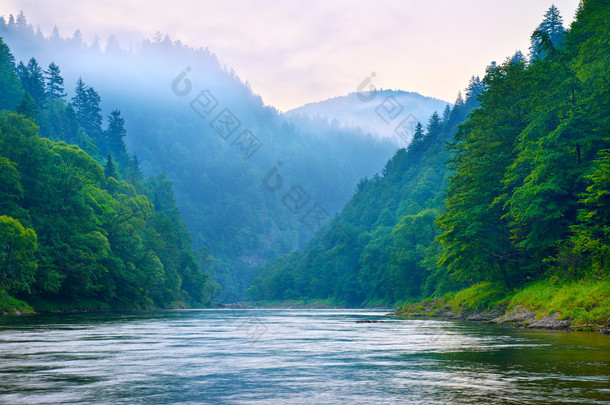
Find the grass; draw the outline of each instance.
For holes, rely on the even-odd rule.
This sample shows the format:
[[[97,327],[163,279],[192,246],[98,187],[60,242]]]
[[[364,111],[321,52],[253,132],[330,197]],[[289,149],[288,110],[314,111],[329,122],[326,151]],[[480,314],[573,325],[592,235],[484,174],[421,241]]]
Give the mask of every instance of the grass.
[[[537,312],[549,315],[560,313],[560,319],[571,319],[573,325],[577,325],[591,323],[604,325],[610,314],[610,281],[585,281],[566,283],[554,283],[548,280],[532,284],[517,292],[512,296],[509,304],[511,308],[520,305]]]
[[[506,288],[499,284],[488,282],[480,282],[468,288],[455,293],[448,293],[443,298],[447,305],[457,309],[463,309],[469,312],[486,310],[494,308],[503,303],[507,303],[510,293]]]
[[[12,315],[21,314],[31,314],[35,313],[33,309],[25,302],[12,297],[4,292],[0,292],[0,314],[5,313]]]
[[[418,303],[399,307],[396,312],[408,314],[424,311],[431,316],[439,309],[448,308],[453,313],[464,313],[468,314],[477,313],[503,306],[507,312],[518,307],[523,307],[535,313],[540,318],[557,314],[559,319],[571,320],[571,326],[588,325],[594,324],[604,326],[610,319],[610,281],[602,281],[554,282],[550,280],[544,280],[526,286],[520,290],[511,291],[497,283],[485,282],[479,283],[460,291],[445,294],[442,298],[435,300],[428,298]]]

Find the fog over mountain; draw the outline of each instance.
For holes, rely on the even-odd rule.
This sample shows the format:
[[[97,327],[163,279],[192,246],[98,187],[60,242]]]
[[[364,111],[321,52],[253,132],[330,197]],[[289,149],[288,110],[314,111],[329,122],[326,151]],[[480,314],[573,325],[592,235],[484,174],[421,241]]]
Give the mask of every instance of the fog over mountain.
[[[404,139],[397,128],[403,120],[421,122],[423,125],[434,112],[442,113],[449,103],[438,99],[423,96],[417,93],[395,90],[368,90],[369,83],[373,81],[368,77],[364,82],[367,86],[365,91],[354,92],[344,96],[337,97],[314,103],[310,103],[285,113],[286,116],[297,119],[304,117],[314,118],[318,117],[332,121],[336,120],[341,127],[348,128],[359,128],[365,132],[370,133],[383,139],[388,139],[400,147],[406,147],[412,138]]]
[[[448,103],[411,93],[380,91],[375,102],[363,103],[354,94],[304,107],[286,114],[280,114],[274,107],[266,105],[232,69],[222,65],[211,50],[191,48],[160,33],[125,50],[116,37],[110,37],[103,51],[98,41],[85,44],[79,31],[65,39],[56,29],[48,39],[22,16],[11,21],[0,20],[0,33],[18,62],[34,57],[44,70],[53,61],[61,68],[68,102],[73,96],[76,82],[80,78],[100,94],[104,120],[113,109],[121,110],[127,132],[125,142],[129,153],[137,156],[145,175],[165,174],[173,183],[177,204],[194,240],[194,247],[205,254],[214,278],[223,287],[220,300],[230,300],[240,296],[256,273],[258,266],[282,254],[303,247],[348,200],[360,179],[372,176],[381,170],[400,144],[377,114],[382,100],[392,96],[402,104],[405,116],[412,114],[424,121],[435,108],[441,111]],[[402,119],[384,105],[386,117],[395,125]],[[314,224],[307,218],[316,213],[321,215]],[[338,114],[341,107],[348,113]],[[295,203],[297,193],[302,199]]]

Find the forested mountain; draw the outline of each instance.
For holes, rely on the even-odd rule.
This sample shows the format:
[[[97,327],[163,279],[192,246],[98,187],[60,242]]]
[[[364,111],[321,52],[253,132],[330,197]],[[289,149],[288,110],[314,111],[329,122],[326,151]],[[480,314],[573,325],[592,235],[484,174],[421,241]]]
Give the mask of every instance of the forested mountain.
[[[396,130],[400,126],[396,124],[405,119],[414,121],[425,122],[435,112],[442,113],[451,106],[447,102],[437,99],[423,96],[417,93],[392,90],[378,90],[373,84],[374,78],[368,77],[356,89],[363,88],[346,96],[337,97],[314,103],[310,103],[298,108],[289,111],[284,114],[300,123],[313,119],[319,118],[334,122],[343,127],[359,128],[374,135],[388,139],[400,147],[406,147],[412,139],[401,136],[401,132]]]
[[[120,110],[128,136],[124,138],[129,153],[136,155],[145,174],[154,176],[164,173],[174,184],[176,202],[193,237],[195,249],[209,251],[215,280],[224,287],[219,300],[228,300],[240,296],[255,274],[259,265],[280,255],[304,246],[320,228],[347,202],[359,178],[372,175],[381,168],[397,147],[390,141],[382,141],[357,129],[345,129],[321,119],[295,124],[261,101],[230,69],[221,67],[215,56],[206,49],[195,50],[160,34],[127,50],[122,49],[115,37],[109,38],[105,51],[100,50],[99,41],[86,45],[78,31],[70,38],[62,38],[56,29],[48,39],[26,22],[24,15],[10,21],[0,20],[0,33],[16,57],[16,63],[35,57],[39,65],[45,67],[53,63],[60,67],[69,99],[73,97],[81,86],[94,89],[101,95],[99,105],[101,116],[109,115],[115,109]],[[98,119],[95,115],[82,122],[85,132],[94,138]],[[41,123],[41,135],[48,136],[49,129]],[[67,140],[89,150],[74,137]],[[302,198],[298,204],[291,200],[297,194]],[[307,222],[313,214],[318,220]]]
[[[248,291],[250,298],[272,300],[308,298],[329,298],[339,303],[351,305],[393,303],[405,299],[439,295],[484,282],[493,282],[507,289],[518,288],[537,280],[606,280],[610,272],[610,198],[610,82],[610,45],[607,21],[610,17],[610,6],[605,0],[585,0],[581,5],[570,29],[564,31],[557,9],[553,6],[532,36],[531,58],[527,59],[519,52],[499,65],[491,63],[481,84],[472,81],[464,106],[457,102],[451,113],[457,118],[447,122],[432,118],[425,132],[419,130],[408,150],[399,150],[380,175],[360,183],[353,198],[333,222],[343,233],[332,233],[311,243],[306,250],[283,257],[265,267]],[[469,112],[468,119],[455,130],[455,125]]]
[[[434,222],[441,210],[447,178],[446,161],[449,155],[445,144],[453,138],[456,127],[477,104],[476,97],[484,88],[479,78],[472,78],[464,101],[460,95],[444,119],[435,112],[425,124],[417,123],[410,135],[413,139],[408,148],[399,150],[378,175],[361,179],[355,189],[355,194],[343,210],[323,232],[304,250],[290,254],[262,267],[261,272],[247,292],[247,298],[254,300],[278,300],[312,298],[323,299],[331,298],[336,304],[354,306],[365,304],[392,304],[401,300],[421,296],[429,273],[428,264],[423,261],[429,253],[439,250],[435,239],[437,231]]]
[[[0,115],[0,299],[7,293],[25,299],[39,309],[175,307],[185,305],[209,305],[218,287],[203,272],[202,264],[192,249],[190,237],[175,205],[171,182],[161,176],[143,179],[136,156],[127,154],[123,140],[127,133],[119,110],[112,111],[104,130],[99,105],[99,93],[79,81],[74,98],[67,104],[61,72],[53,63],[44,71],[33,58],[16,66],[7,44],[0,40]]]

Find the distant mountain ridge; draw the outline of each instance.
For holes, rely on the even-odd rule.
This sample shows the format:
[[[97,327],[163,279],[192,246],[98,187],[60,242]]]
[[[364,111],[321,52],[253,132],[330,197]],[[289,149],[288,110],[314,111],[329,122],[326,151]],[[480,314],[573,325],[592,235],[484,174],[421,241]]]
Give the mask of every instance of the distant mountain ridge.
[[[452,107],[451,103],[438,99],[424,96],[418,93],[398,90],[381,89],[373,92],[362,93],[352,92],[347,95],[332,98],[318,102],[310,103],[284,113],[285,116],[294,120],[305,117],[313,119],[326,119],[331,123],[336,120],[335,124],[344,127],[358,127],[363,131],[382,138],[390,139],[399,146],[404,147],[410,140],[402,139],[395,131],[398,124],[409,116],[422,123],[426,123],[429,117],[436,111],[441,115],[447,106]]]

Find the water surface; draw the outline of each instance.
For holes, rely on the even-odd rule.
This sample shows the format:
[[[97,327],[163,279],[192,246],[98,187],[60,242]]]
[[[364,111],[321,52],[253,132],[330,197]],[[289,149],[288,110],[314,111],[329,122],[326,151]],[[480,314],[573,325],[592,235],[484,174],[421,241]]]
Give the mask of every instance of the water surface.
[[[384,316],[385,312],[354,310],[250,310],[215,309],[0,317],[0,403],[15,404],[72,403],[128,403],[155,404],[178,403],[229,404],[386,404],[405,403],[424,404],[587,403],[610,404],[610,337],[597,334],[525,330],[463,322],[431,320],[399,320]],[[365,319],[383,320],[383,323],[355,323]]]

